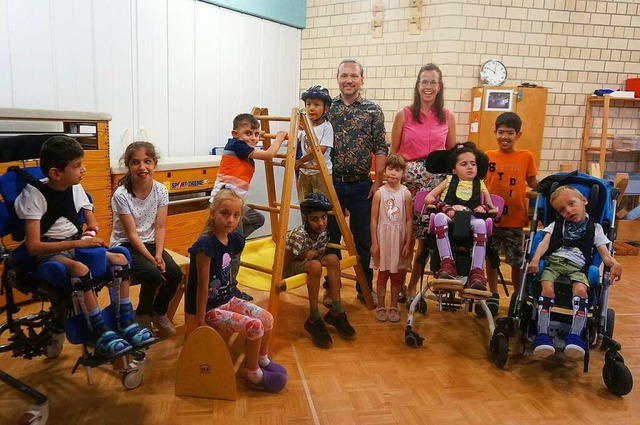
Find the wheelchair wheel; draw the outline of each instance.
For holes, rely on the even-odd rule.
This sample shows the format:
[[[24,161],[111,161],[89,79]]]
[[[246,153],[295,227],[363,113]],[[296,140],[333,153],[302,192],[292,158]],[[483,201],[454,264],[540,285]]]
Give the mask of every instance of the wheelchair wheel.
[[[65,332],[60,333],[52,334],[52,339],[49,345],[46,346],[44,350],[44,355],[48,358],[55,358],[59,356],[62,351],[65,338]]]
[[[630,371],[623,361],[617,360],[605,362],[602,373],[604,382],[608,390],[613,394],[619,396],[627,395],[633,389],[633,378]]]
[[[517,293],[513,293],[511,296],[508,309],[508,317],[515,317],[515,311],[517,299]]]
[[[128,370],[123,374],[122,379],[122,384],[126,389],[131,390],[136,388],[141,385],[143,377],[143,372],[139,369],[133,368]]]
[[[604,332],[604,334],[610,338],[614,337],[613,336],[615,323],[615,311],[609,307],[607,310],[607,315],[606,326]],[[607,350],[609,348],[609,344],[604,338],[601,343],[600,350]]]
[[[408,347],[413,348],[417,348],[423,345],[424,338],[419,336],[416,332],[412,331],[410,326],[406,326],[408,327],[405,330],[405,342]]]
[[[31,406],[30,410],[23,414],[18,420],[17,425],[45,425],[48,419],[49,415],[49,409],[48,402],[45,401],[43,404],[35,404]]]
[[[495,364],[499,369],[503,369],[506,364],[508,359],[509,343],[509,339],[506,333],[502,330],[498,329],[494,334],[490,343],[490,350],[493,354]]]
[[[422,315],[426,315],[427,311],[427,305],[425,299],[421,297],[417,304],[416,309],[416,311],[420,312]]]

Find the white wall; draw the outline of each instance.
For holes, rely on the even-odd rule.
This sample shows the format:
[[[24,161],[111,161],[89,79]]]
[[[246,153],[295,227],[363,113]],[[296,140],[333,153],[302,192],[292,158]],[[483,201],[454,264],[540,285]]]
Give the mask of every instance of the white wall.
[[[269,107],[271,114],[288,115],[292,107],[298,105],[301,31],[296,29],[193,0],[0,0],[0,107],[37,108],[107,112],[114,116],[110,125],[111,161],[115,164],[123,151],[126,140],[142,138],[140,130],[145,130],[164,156],[208,154],[213,146],[223,146],[230,134],[232,117],[241,112],[249,112],[253,106]]]
[[[233,117],[242,112],[250,112],[253,106],[267,107],[272,115],[289,115],[292,107],[299,105],[300,50],[301,36],[300,30],[193,0],[0,0],[0,107],[33,108],[109,112],[113,118],[110,124],[110,145],[111,163],[115,165],[128,142],[145,138],[145,132],[164,157],[209,154],[213,146],[224,146],[231,132]],[[263,165],[258,160],[256,175],[247,198],[247,202],[267,204]],[[60,130],[33,123],[16,123],[0,122],[0,130]],[[254,236],[270,234],[269,219]],[[288,130],[288,125],[272,125],[271,131]],[[276,168],[277,188],[282,180],[282,168]],[[291,226],[299,223],[298,214],[292,214]]]

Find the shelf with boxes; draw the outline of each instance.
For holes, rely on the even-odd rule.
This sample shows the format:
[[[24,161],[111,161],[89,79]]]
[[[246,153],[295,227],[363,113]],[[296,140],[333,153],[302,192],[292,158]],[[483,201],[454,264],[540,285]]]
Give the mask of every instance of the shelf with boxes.
[[[618,98],[607,95],[597,97],[589,95],[586,99],[585,117],[581,151],[581,171],[613,180],[618,172],[628,173],[629,178],[624,195],[620,200],[618,215],[617,242],[635,242],[640,241],[640,220],[634,219],[636,215],[627,212],[637,211],[640,199],[640,170],[638,166],[640,155],[640,98]],[[622,163],[632,163],[634,169],[630,173],[627,165],[624,170],[616,166]],[[625,125],[623,129],[615,125],[624,121],[631,122],[631,126]]]
[[[609,95],[601,96],[587,95],[586,100],[586,105],[582,145],[582,150],[580,167],[581,171],[586,172],[596,170],[601,175],[606,171],[607,155],[618,154],[626,154],[631,155],[640,153],[640,135],[626,133],[634,129],[624,129],[625,133],[620,133],[621,129],[610,129],[611,113],[611,108],[637,108],[640,115],[640,98],[614,98]],[[597,118],[594,114],[594,108],[601,108],[602,112],[601,119],[601,127],[599,132],[594,131],[594,124]],[[630,157],[629,162],[636,162],[635,158]],[[589,169],[590,163],[597,166]],[[597,155],[597,160],[593,160],[593,155]]]

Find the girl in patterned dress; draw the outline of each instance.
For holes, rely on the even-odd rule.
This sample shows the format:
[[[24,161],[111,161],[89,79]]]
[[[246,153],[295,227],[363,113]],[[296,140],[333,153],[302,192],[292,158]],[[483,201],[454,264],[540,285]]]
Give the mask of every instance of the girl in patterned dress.
[[[375,313],[378,321],[399,322],[398,299],[404,275],[404,271],[411,268],[412,218],[412,207],[411,192],[401,183],[406,167],[406,162],[402,155],[395,153],[387,157],[384,171],[386,183],[377,190],[372,200],[371,221],[371,268],[378,271],[377,287],[378,299],[378,306]],[[391,300],[389,310],[385,308],[386,283],[391,279]]]
[[[188,329],[193,325],[202,326],[208,325],[217,330],[242,333],[246,335],[245,344],[246,380],[248,386],[272,392],[280,392],[287,384],[287,373],[283,367],[271,361],[268,356],[269,342],[273,325],[273,317],[268,311],[250,302],[234,296],[230,290],[231,257],[244,249],[244,238],[238,233],[233,233],[243,213],[243,199],[234,191],[223,187],[214,197],[209,210],[209,215],[203,233],[190,248],[190,271],[185,296],[185,310]]]

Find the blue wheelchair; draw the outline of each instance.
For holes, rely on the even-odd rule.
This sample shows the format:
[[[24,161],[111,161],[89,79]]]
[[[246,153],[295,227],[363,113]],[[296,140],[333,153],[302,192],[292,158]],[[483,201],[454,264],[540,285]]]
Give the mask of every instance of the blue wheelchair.
[[[605,362],[602,373],[604,382],[608,390],[615,395],[622,396],[628,394],[633,386],[633,378],[620,353],[621,345],[613,339],[615,312],[609,305],[609,291],[611,283],[608,269],[605,265],[601,274],[602,259],[595,249],[586,277],[590,283],[587,321],[582,335],[588,346],[605,350]],[[579,190],[588,200],[587,211],[589,217],[599,223],[608,239],[613,241],[615,237],[614,225],[618,190],[614,188],[612,182],[600,179],[576,171],[569,173],[557,173],[542,180],[539,184],[535,210],[530,233],[526,241],[525,259],[527,267],[538,245],[542,241],[544,233],[537,228],[539,222],[545,227],[556,219],[556,213],[550,202],[550,196],[559,186],[570,185]],[[491,341],[491,349],[496,366],[503,368],[508,361],[509,337],[516,335],[518,330],[522,339],[522,355],[526,350],[526,344],[532,342],[537,332],[538,301],[541,291],[539,276],[526,273],[518,293],[511,299],[508,317],[498,319]],[[556,350],[563,350],[565,346],[564,338],[569,334],[572,321],[572,290],[570,281],[561,277],[555,283],[555,306],[560,308],[552,309],[549,326],[549,334]],[[587,373],[589,364],[589,347],[587,347],[583,362],[583,371]],[[611,243],[607,249],[612,252]]]
[[[29,255],[24,242],[24,224],[16,215],[13,204],[17,196],[29,181],[44,177],[38,167],[24,168],[10,167],[5,174],[0,175],[0,237],[11,236],[13,250],[0,243],[0,261],[3,267],[0,288],[0,293],[5,293],[6,305],[0,308],[0,314],[6,313],[6,322],[0,325],[0,336],[9,342],[0,346],[0,353],[11,352],[13,357],[29,359],[40,356],[55,358],[62,352],[65,337],[73,344],[82,344],[82,353],[72,370],[74,374],[80,365],[85,368],[88,383],[91,384],[91,369],[108,363],[114,363],[120,371],[122,384],[127,389],[134,389],[142,383],[145,367],[145,355],[142,350],[158,340],[154,339],[143,346],[136,347],[114,356],[105,356],[92,346],[91,333],[87,318],[86,309],[82,311],[82,291],[73,288],[63,264],[53,261],[49,261],[36,266],[35,259]],[[103,320],[110,329],[116,329],[119,324],[119,312],[112,305],[119,305],[120,282],[128,275],[128,266],[111,266],[108,271],[106,257],[107,249],[101,248],[76,249],[76,259],[88,266],[95,279],[92,288],[84,288],[97,292],[108,286],[112,302],[110,306],[102,310]],[[0,379],[35,401],[31,408],[18,422],[45,425],[48,415],[48,402],[46,396],[0,370]],[[15,301],[14,290],[32,297],[23,303],[40,302],[41,306],[38,312],[18,317],[22,304]],[[130,264],[129,251],[122,247],[116,247],[108,250],[125,255]],[[9,336],[4,338],[6,332]]]

